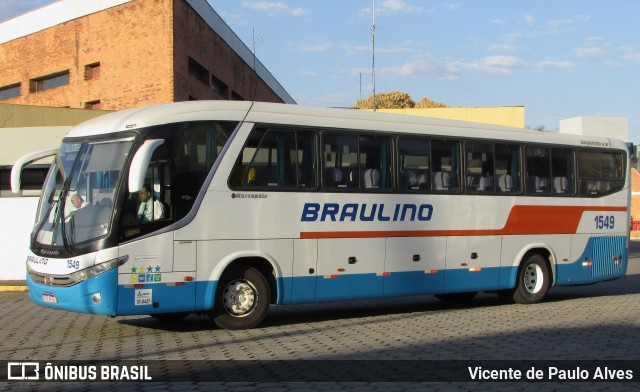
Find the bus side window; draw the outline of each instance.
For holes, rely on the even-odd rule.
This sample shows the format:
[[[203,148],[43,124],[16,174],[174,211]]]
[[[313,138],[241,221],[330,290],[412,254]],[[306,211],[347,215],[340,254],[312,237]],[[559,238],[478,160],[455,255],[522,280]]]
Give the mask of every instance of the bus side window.
[[[417,192],[424,192],[429,190],[430,186],[430,145],[428,139],[424,138],[409,138],[401,137],[398,142],[398,146],[400,162],[400,171],[399,175],[400,183],[400,189],[404,191]]]
[[[359,138],[359,153],[360,181],[359,185],[360,189],[369,190],[390,190],[392,185],[391,176],[391,138],[384,136],[361,135]]]
[[[527,179],[526,186],[526,193],[533,195],[546,195],[550,193],[551,186],[550,179],[550,154],[548,148],[534,146],[525,148],[526,162],[525,161]]]
[[[583,150],[578,152],[578,173],[581,196],[588,196],[595,197],[621,189],[624,184],[624,158],[622,153],[618,152],[591,150]]]
[[[173,219],[178,220],[188,214],[191,210],[212,166],[238,123],[221,121],[195,121],[184,123],[178,123],[167,128],[168,133],[166,137],[167,145],[171,152],[168,164],[171,165],[170,173],[173,181],[170,183],[166,181],[162,183],[163,201],[171,205],[171,210],[174,214]],[[166,197],[170,192],[170,200]]]
[[[356,189],[359,187],[360,175],[360,170],[358,156],[358,137],[354,135],[330,133],[328,132],[324,134],[323,143],[323,159],[324,187],[329,189],[342,190]]]
[[[315,142],[315,133],[310,131],[286,129],[257,129],[252,131],[234,167],[229,180],[230,186],[234,189],[247,189],[316,188]]]
[[[496,189],[498,193],[516,193],[520,192],[520,147],[517,145],[495,144],[495,167]]]
[[[551,148],[551,156],[552,194],[560,196],[571,196],[575,194],[574,183],[574,153],[572,149]]]
[[[432,190],[440,192],[457,192],[460,188],[460,184],[459,180],[460,176],[459,142],[455,141],[437,140],[431,141],[431,162],[432,184]]]
[[[493,145],[484,143],[467,142],[465,145],[466,157],[466,183],[468,191],[473,192],[494,192],[494,162]]]

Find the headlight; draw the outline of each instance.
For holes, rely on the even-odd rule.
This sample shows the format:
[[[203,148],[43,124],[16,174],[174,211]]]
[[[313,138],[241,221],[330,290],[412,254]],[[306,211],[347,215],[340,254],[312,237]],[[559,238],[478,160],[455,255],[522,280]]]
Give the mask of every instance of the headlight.
[[[128,260],[128,256],[123,256],[116,259],[113,259],[99,264],[70,274],[70,276],[74,281],[79,282],[95,277],[101,274],[110,270],[118,267],[124,264]]]

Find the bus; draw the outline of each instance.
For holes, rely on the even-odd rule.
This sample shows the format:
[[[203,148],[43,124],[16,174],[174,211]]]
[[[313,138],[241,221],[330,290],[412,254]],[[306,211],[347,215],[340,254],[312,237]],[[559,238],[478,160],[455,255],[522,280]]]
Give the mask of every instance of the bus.
[[[629,151],[624,142],[603,137],[564,135],[474,123],[350,110],[240,101],[195,101],[136,108],[108,114],[78,125],[66,134],[45,179],[26,259],[29,296],[38,305],[63,310],[113,316],[150,315],[159,319],[180,318],[191,313],[208,314],[220,328],[239,329],[258,327],[272,305],[433,294],[442,300],[469,301],[480,291],[495,293],[508,302],[529,304],[541,301],[553,285],[581,285],[619,278],[627,273],[630,199]],[[20,190],[20,169],[47,152],[19,158],[11,174],[12,190]]]

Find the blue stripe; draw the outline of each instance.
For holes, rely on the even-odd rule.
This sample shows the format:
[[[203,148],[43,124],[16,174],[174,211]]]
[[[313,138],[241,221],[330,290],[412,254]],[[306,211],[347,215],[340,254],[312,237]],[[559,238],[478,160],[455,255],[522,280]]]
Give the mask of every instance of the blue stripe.
[[[483,268],[477,272],[466,269],[438,270],[436,274],[423,271],[392,272],[387,276],[368,274],[338,275],[334,277],[314,276],[281,278],[277,280],[279,304],[301,303],[431,294],[504,289],[515,287],[518,267],[501,267]],[[29,295],[33,302],[41,306],[71,311],[114,316],[121,315],[206,311],[213,308],[217,281],[186,282],[181,286],[169,286],[165,283],[146,284],[137,288],[117,284],[118,275],[115,269],[71,287],[57,287],[38,284],[27,275]],[[625,275],[628,262],[627,238],[623,235],[591,238],[581,256],[574,263],[556,265],[555,285],[568,285],[592,283]],[[136,305],[136,295],[150,296],[149,304]],[[56,297],[57,303],[45,302],[43,293]],[[92,299],[95,292],[102,295],[102,302],[96,305]],[[584,261],[590,261],[592,266],[583,266]]]

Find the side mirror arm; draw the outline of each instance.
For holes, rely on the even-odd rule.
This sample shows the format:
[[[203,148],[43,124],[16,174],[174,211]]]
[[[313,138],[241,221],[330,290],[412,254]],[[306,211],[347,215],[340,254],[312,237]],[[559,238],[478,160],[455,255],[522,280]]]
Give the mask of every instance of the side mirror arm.
[[[153,153],[157,148],[165,142],[163,139],[151,139],[145,141],[143,145],[139,148],[132,159],[129,171],[128,184],[129,192],[137,192],[141,190],[144,185],[144,181],[150,160]]]

